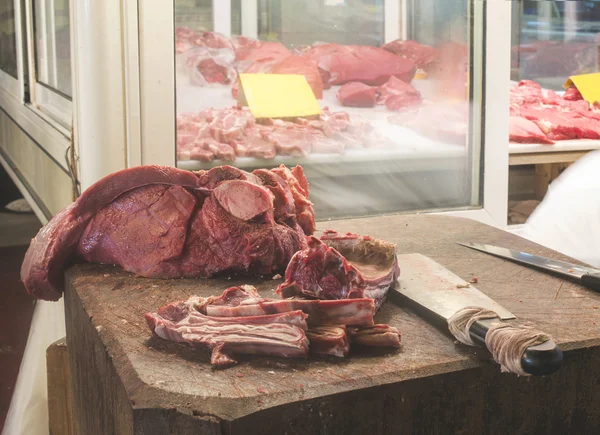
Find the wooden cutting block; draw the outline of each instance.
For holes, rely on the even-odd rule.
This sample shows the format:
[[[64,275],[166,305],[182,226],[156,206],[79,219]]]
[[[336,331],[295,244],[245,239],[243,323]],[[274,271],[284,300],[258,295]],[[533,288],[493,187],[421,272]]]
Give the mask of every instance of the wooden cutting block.
[[[565,257],[503,231],[468,220],[439,216],[391,216],[328,222],[326,228],[371,235],[397,244],[400,254],[418,252],[433,259],[466,281],[478,277],[477,288],[510,310],[523,322],[530,322],[552,335],[566,352],[564,367],[552,377],[532,379],[500,373],[498,366],[490,361],[486,351],[455,344],[446,330],[432,325],[399,301],[386,301],[375,322],[391,324],[403,333],[401,350],[354,352],[348,359],[314,358],[300,360],[260,357],[241,357],[239,365],[219,370],[210,367],[209,352],[153,337],[142,315],[166,304],[194,295],[220,294],[225,288],[245,283],[256,286],[261,295],[275,297],[274,290],[280,282],[269,277],[242,279],[154,280],[135,277],[116,267],[86,264],[73,267],[67,273],[65,303],[68,354],[72,374],[74,433],[90,435],[241,434],[342,434],[517,433],[600,433],[600,390],[597,386],[600,376],[600,295],[569,282],[455,245],[459,241],[488,243],[569,260]]]

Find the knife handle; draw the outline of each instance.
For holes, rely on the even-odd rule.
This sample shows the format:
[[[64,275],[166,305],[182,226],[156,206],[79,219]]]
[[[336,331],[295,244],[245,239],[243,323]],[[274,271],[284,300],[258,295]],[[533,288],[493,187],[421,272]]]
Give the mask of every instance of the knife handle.
[[[581,284],[584,286],[588,288],[596,291],[600,291],[600,273],[588,273],[590,274],[585,274],[581,276]]]
[[[552,339],[543,343],[527,348],[523,354],[521,360],[521,366],[525,372],[535,376],[549,375],[557,371],[563,365],[563,352]],[[473,323],[469,331],[469,333],[473,341],[487,348],[485,341],[486,335],[491,326],[499,321],[498,319],[485,319]]]

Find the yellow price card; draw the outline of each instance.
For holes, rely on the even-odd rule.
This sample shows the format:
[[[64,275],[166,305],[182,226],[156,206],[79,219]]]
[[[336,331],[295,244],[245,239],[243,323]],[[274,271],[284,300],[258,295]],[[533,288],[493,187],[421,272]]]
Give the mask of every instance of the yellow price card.
[[[312,90],[306,79],[303,75],[287,74],[240,74],[240,91],[238,95],[238,103],[243,106],[247,105],[255,118],[285,118],[311,116],[320,114],[321,110]]]
[[[600,73],[591,73],[593,74],[588,74],[573,76],[568,79],[563,86],[566,89],[573,85],[575,85],[585,100],[591,104],[597,101],[600,101]]]

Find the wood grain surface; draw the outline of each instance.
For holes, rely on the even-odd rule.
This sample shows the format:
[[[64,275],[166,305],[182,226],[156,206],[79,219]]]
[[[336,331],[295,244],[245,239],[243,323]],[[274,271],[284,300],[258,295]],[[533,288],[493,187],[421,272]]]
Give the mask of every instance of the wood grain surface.
[[[349,359],[313,358],[298,360],[241,356],[239,365],[217,371],[210,366],[209,353],[152,337],[142,315],[170,302],[195,294],[203,296],[220,293],[227,287],[244,283],[255,285],[263,296],[273,296],[279,281],[271,277],[194,280],[154,280],[135,277],[116,267],[86,264],[75,266],[67,272],[66,305],[69,354],[74,378],[78,433],[152,434],[221,433],[264,433],[291,424],[283,433],[303,433],[316,425],[332,425],[325,433],[359,433],[356,419],[382,418],[368,433],[428,433],[417,430],[418,412],[434,409],[443,413],[430,418],[423,414],[419,427],[430,431],[443,421],[469,433],[477,433],[481,426],[495,421],[485,401],[492,385],[500,388],[509,397],[548,392],[558,397],[544,397],[547,406],[539,409],[538,429],[562,417],[563,424],[572,423],[573,413],[561,415],[559,407],[560,386],[580,384],[580,393],[591,386],[581,376],[590,369],[591,382],[600,382],[598,367],[587,360],[591,356],[597,362],[600,339],[600,295],[581,286],[456,245],[458,241],[489,243],[565,260],[570,259],[513,235],[470,220],[440,216],[389,216],[319,223],[320,229],[357,232],[397,243],[399,253],[420,253],[431,257],[467,281],[478,278],[477,288],[516,314],[518,322],[533,325],[552,335],[565,351],[592,347],[596,350],[574,352],[561,373],[545,379],[521,378],[501,373],[485,351],[457,345],[443,326],[434,326],[399,300],[387,300],[375,321],[397,327],[403,334],[403,346],[396,352],[354,352]],[[524,427],[519,421],[526,408],[511,411],[510,425],[506,419],[503,429]],[[410,423],[406,432],[395,426],[401,417]],[[600,425],[597,410],[594,419],[588,416],[587,424]],[[584,399],[572,396],[569,407]],[[347,417],[343,424],[338,411]],[[97,405],[101,412],[89,408]]]

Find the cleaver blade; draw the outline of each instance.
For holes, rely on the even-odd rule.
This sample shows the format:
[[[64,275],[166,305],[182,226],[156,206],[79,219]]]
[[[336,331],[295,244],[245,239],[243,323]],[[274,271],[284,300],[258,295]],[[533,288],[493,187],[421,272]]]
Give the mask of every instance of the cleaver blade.
[[[398,285],[396,290],[401,294],[416,303],[446,320],[462,308],[470,306],[475,306],[495,311],[504,320],[515,319],[516,316],[467,282],[430,258],[421,254],[406,254],[397,256],[401,272]]]

